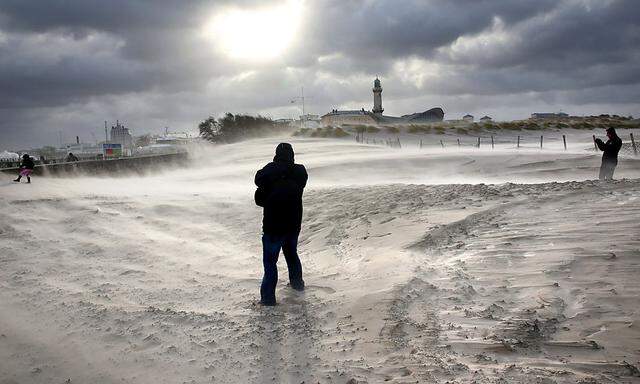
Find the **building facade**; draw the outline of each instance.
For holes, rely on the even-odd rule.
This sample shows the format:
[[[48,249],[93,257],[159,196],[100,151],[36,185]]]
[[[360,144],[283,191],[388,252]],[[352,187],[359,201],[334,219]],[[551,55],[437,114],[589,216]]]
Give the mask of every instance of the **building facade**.
[[[110,137],[109,144],[121,144],[122,146],[123,154],[130,155],[132,150],[134,146],[133,138],[128,128],[121,124],[120,124],[118,120],[116,126],[111,127]]]
[[[373,92],[373,110],[367,111],[363,108],[360,110],[339,110],[335,109],[321,117],[321,125],[326,126],[357,125],[386,125],[409,124],[420,124],[441,121],[444,119],[444,111],[440,108],[433,108],[426,111],[403,116],[399,117],[383,115],[382,98],[382,88],[380,79],[376,78],[374,81]]]
[[[326,126],[357,125],[377,125],[377,121],[374,117],[372,112],[365,111],[364,108],[360,110],[333,110],[329,113],[325,114],[321,119],[321,125]]]

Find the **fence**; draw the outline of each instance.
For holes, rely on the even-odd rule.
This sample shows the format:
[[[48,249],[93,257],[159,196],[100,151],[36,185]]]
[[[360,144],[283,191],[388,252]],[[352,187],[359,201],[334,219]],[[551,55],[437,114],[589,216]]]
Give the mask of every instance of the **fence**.
[[[440,145],[442,148],[455,146],[458,147],[471,147],[480,148],[486,146],[490,146],[493,150],[497,144],[507,144],[512,143],[516,149],[525,148],[535,148],[544,149],[546,142],[548,147],[549,139],[561,141],[563,150],[568,150],[568,143],[566,134],[559,136],[555,136],[547,135],[547,141],[545,141],[545,136],[541,135],[539,138],[530,136],[520,136],[522,135],[508,137],[498,136],[502,141],[498,142],[495,135],[483,137],[477,136],[471,141],[468,136],[465,141],[457,137],[455,143],[441,139],[434,141],[428,142],[424,139],[420,139],[418,143],[418,148],[422,148],[428,145]],[[363,132],[356,133],[356,141],[363,144],[382,145],[393,148],[402,148],[403,145],[399,136],[392,138],[387,137],[383,139],[374,137],[372,138],[365,137]],[[620,152],[621,155],[638,156],[638,150],[633,133],[629,133],[629,142],[624,142]],[[595,143],[595,135],[593,135],[594,146],[594,150],[598,149]]]

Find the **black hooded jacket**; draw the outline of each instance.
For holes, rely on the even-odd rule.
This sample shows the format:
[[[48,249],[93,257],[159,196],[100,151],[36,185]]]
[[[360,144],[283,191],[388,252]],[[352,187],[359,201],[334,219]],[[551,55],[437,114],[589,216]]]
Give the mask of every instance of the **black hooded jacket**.
[[[22,168],[29,169],[33,170],[35,168],[35,164],[33,160],[29,157],[23,157],[23,159],[21,165]]]
[[[281,142],[276,149],[276,154],[273,161],[257,172],[255,176],[255,183],[258,188],[255,195],[256,205],[264,207],[263,226],[263,232],[267,234],[282,235],[300,230],[302,217],[302,196],[308,177],[305,166],[294,163],[294,152],[290,144]]]
[[[602,162],[614,163],[617,164],[618,154],[622,146],[622,140],[614,133],[613,137],[606,142],[606,143],[599,139],[596,139],[596,143],[599,149],[603,151]]]

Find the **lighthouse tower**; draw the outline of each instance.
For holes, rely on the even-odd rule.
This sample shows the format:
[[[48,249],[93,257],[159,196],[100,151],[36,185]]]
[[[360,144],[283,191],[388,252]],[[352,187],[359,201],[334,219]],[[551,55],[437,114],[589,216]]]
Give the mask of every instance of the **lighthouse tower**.
[[[382,114],[384,110],[382,107],[382,98],[381,94],[383,89],[381,86],[381,82],[377,77],[374,82],[373,92],[374,96],[374,107],[372,111],[375,114]]]

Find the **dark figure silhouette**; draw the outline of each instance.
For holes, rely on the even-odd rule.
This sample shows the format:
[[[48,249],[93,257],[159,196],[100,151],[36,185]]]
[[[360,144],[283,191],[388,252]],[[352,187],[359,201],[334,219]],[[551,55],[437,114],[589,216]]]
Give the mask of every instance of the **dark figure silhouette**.
[[[72,153],[71,152],[66,156],[65,161],[68,162],[74,162],[79,161],[79,158]]]
[[[18,178],[12,181],[16,182],[20,182],[22,177],[25,176],[27,179],[27,183],[31,183],[30,175],[35,167],[35,164],[28,154],[24,154],[22,158],[23,159],[20,168],[19,176],[17,177]]]
[[[276,305],[275,291],[278,278],[277,265],[280,249],[282,249],[288,268],[290,284],[293,289],[300,291],[304,290],[304,282],[302,276],[302,268],[297,251],[298,236],[301,228],[302,212],[302,196],[308,177],[305,166],[294,163],[294,152],[292,146],[288,143],[281,143],[277,146],[274,160],[257,172],[255,178],[255,183],[258,187],[255,193],[255,200],[256,204],[263,207],[263,234],[262,238],[264,275],[261,285],[261,305]]]
[[[618,137],[614,128],[607,128],[606,133],[609,140],[605,143],[600,138],[596,139],[596,144],[601,151],[603,151],[602,161],[599,176],[599,180],[611,180],[618,162],[618,154],[622,145],[622,140]]]

